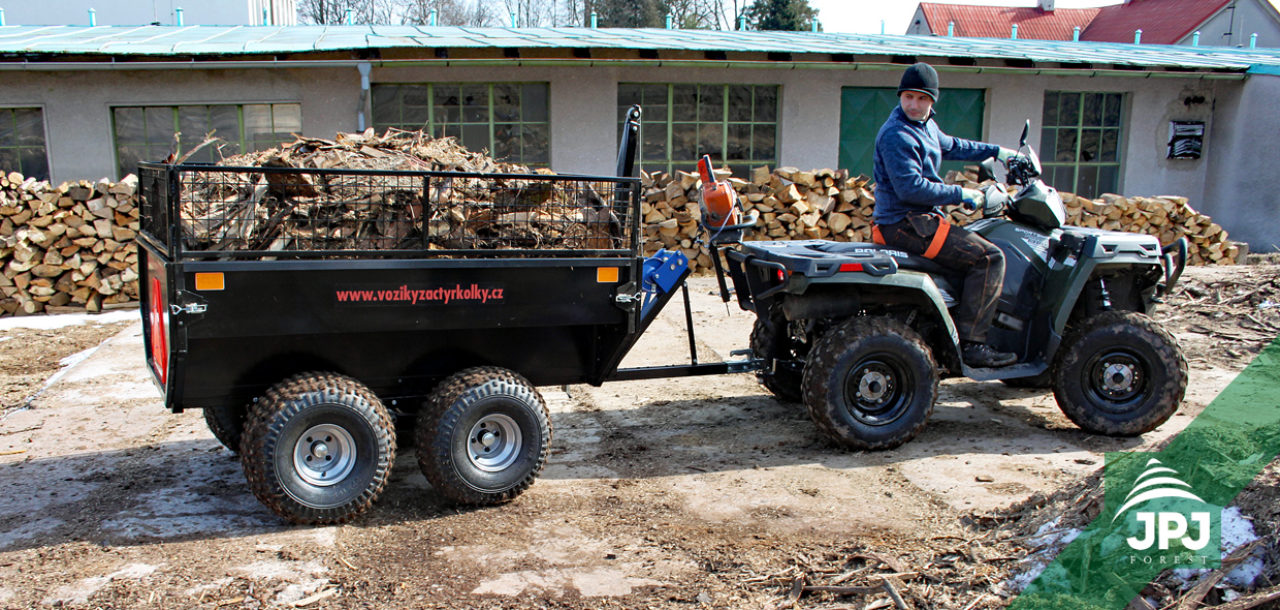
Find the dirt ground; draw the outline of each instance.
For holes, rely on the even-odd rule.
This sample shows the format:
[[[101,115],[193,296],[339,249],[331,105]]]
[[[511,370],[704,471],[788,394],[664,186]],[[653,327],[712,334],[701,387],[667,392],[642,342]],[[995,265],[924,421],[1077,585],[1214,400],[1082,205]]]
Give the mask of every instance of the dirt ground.
[[[198,412],[168,415],[146,370],[137,314],[44,330],[0,325],[0,607],[138,608],[389,607],[488,608],[883,608],[895,604],[888,590],[843,595],[792,591],[799,577],[852,585],[871,572],[900,583],[907,608],[993,608],[1008,603],[1007,579],[1021,553],[1012,544],[985,545],[984,515],[1069,487],[1101,468],[1104,452],[1148,448],[1178,433],[1280,329],[1280,264],[1188,269],[1182,288],[1160,312],[1187,352],[1191,376],[1185,404],[1167,424],[1138,439],[1117,439],[1085,435],[1059,413],[1051,393],[962,380],[946,380],[933,417],[921,436],[897,450],[872,453],[844,452],[821,438],[800,405],[778,402],[746,374],[541,389],[553,414],[554,450],[543,477],[510,505],[481,509],[458,508],[437,498],[416,466],[412,448],[401,448],[389,489],[370,512],[345,526],[291,527],[258,504],[245,486],[239,462],[208,433]],[[718,301],[712,277],[691,280],[699,359],[711,362],[746,346],[752,315]],[[688,356],[681,308],[675,302],[634,349],[624,366],[675,363]],[[1276,463],[1239,502],[1262,535],[1276,534]]]

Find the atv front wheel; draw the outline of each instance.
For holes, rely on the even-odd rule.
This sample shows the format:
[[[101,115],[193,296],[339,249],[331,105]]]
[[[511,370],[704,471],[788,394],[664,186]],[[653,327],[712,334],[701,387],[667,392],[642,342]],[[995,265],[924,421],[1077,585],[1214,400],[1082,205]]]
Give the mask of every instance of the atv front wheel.
[[[750,346],[754,357],[764,359],[772,364],[778,358],[777,366],[771,366],[756,373],[760,383],[778,398],[784,401],[797,403],[802,402],[802,389],[803,369],[790,367],[785,360],[788,355],[799,360],[795,351],[786,345],[779,345],[780,341],[790,343],[786,335],[785,319],[772,320],[757,316],[750,338]]]
[[[1081,428],[1092,433],[1111,436],[1136,436],[1154,429],[1169,419],[1179,406],[1185,393],[1188,374],[1186,361],[1175,339],[1148,316],[1134,312],[1109,311],[1099,314],[1084,322],[1076,333],[1067,340],[1055,364],[1053,385],[1055,397],[1062,411]]]
[[[525,378],[509,370],[496,367],[479,367],[462,371],[441,382],[419,416],[416,441],[418,465],[434,489],[454,501],[474,505],[493,505],[510,501],[525,491],[539,475],[547,460],[551,439],[551,427],[544,399]]]
[[[812,419],[828,437],[851,449],[876,450],[894,448],[910,440],[922,430],[933,408],[938,393],[939,375],[930,350],[916,331],[902,322],[886,317],[860,317],[848,321],[834,328],[814,346],[804,371],[803,385],[805,401]]]
[[[328,524],[344,522],[370,508],[385,487],[396,455],[392,419],[383,404],[368,388],[353,379],[333,373],[303,373],[275,385],[251,407],[241,443],[241,460],[250,489],[264,505],[295,524]]]

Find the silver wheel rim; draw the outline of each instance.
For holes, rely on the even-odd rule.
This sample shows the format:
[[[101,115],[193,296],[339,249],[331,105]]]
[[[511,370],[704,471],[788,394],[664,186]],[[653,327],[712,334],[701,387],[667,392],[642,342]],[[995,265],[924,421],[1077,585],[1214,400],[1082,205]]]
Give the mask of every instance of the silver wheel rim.
[[[496,472],[506,469],[516,462],[521,452],[523,441],[520,429],[511,417],[501,414],[490,414],[477,421],[468,434],[467,445],[469,461],[478,469],[487,472]]]
[[[307,483],[321,487],[332,486],[344,480],[353,471],[356,461],[356,445],[350,433],[342,427],[331,424],[321,424],[306,430],[296,442],[293,454],[295,472]]]

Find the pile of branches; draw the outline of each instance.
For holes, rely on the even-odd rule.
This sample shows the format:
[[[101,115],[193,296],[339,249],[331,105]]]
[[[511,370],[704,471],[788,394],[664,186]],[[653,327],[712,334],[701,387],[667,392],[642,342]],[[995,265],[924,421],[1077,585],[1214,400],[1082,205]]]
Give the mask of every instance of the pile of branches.
[[[359,134],[339,134],[334,140],[300,137],[287,145],[225,158],[217,166],[242,169],[185,172],[180,216],[188,250],[332,250],[599,249],[623,247],[621,220],[604,199],[613,199],[612,185],[559,179],[550,172],[497,161],[486,154],[468,150],[451,137],[433,139],[421,133],[390,129],[380,136],[371,129]],[[375,172],[454,172],[466,175],[425,177],[420,175]]]

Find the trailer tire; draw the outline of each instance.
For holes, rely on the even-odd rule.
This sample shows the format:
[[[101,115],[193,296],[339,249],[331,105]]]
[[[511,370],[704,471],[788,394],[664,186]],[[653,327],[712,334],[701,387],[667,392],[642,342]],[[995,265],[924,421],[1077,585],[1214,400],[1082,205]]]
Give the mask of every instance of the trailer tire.
[[[243,405],[218,405],[203,408],[203,416],[208,428],[215,438],[225,447],[234,453],[239,453],[241,441],[248,414],[248,407]]]
[[[462,371],[441,382],[420,414],[416,442],[419,467],[435,490],[455,502],[474,505],[494,505],[510,501],[529,488],[545,466],[550,446],[552,432],[545,400],[525,378],[509,370],[496,367],[478,367]]]
[[[296,375],[270,388],[251,408],[241,447],[241,460],[250,489],[264,505],[294,524],[340,524],[368,510],[386,486],[395,458],[394,426],[386,408],[373,392],[352,378],[332,373],[315,372]]]
[[[931,352],[919,334],[909,326],[891,317],[856,317],[833,328],[813,347],[805,369],[803,382],[805,402],[811,417],[824,434],[847,448],[859,450],[880,450],[894,448],[912,439],[923,429],[933,409],[938,392],[939,376]]]
[[[1112,436],[1136,436],[1154,429],[1169,419],[1180,405],[1185,394],[1188,372],[1186,360],[1173,336],[1146,315],[1129,311],[1108,311],[1096,315],[1080,324],[1079,330],[1066,340],[1054,366],[1054,394],[1060,408],[1077,426],[1091,433]]]
[[[797,371],[780,367],[775,370],[771,367],[757,372],[757,378],[760,383],[778,398],[786,402],[801,403],[803,399],[802,385],[803,369]],[[777,322],[761,317],[756,318],[750,337],[750,347],[755,358],[761,358],[771,362],[777,356],[791,354],[791,350],[787,350],[780,355],[777,344],[781,330]]]

